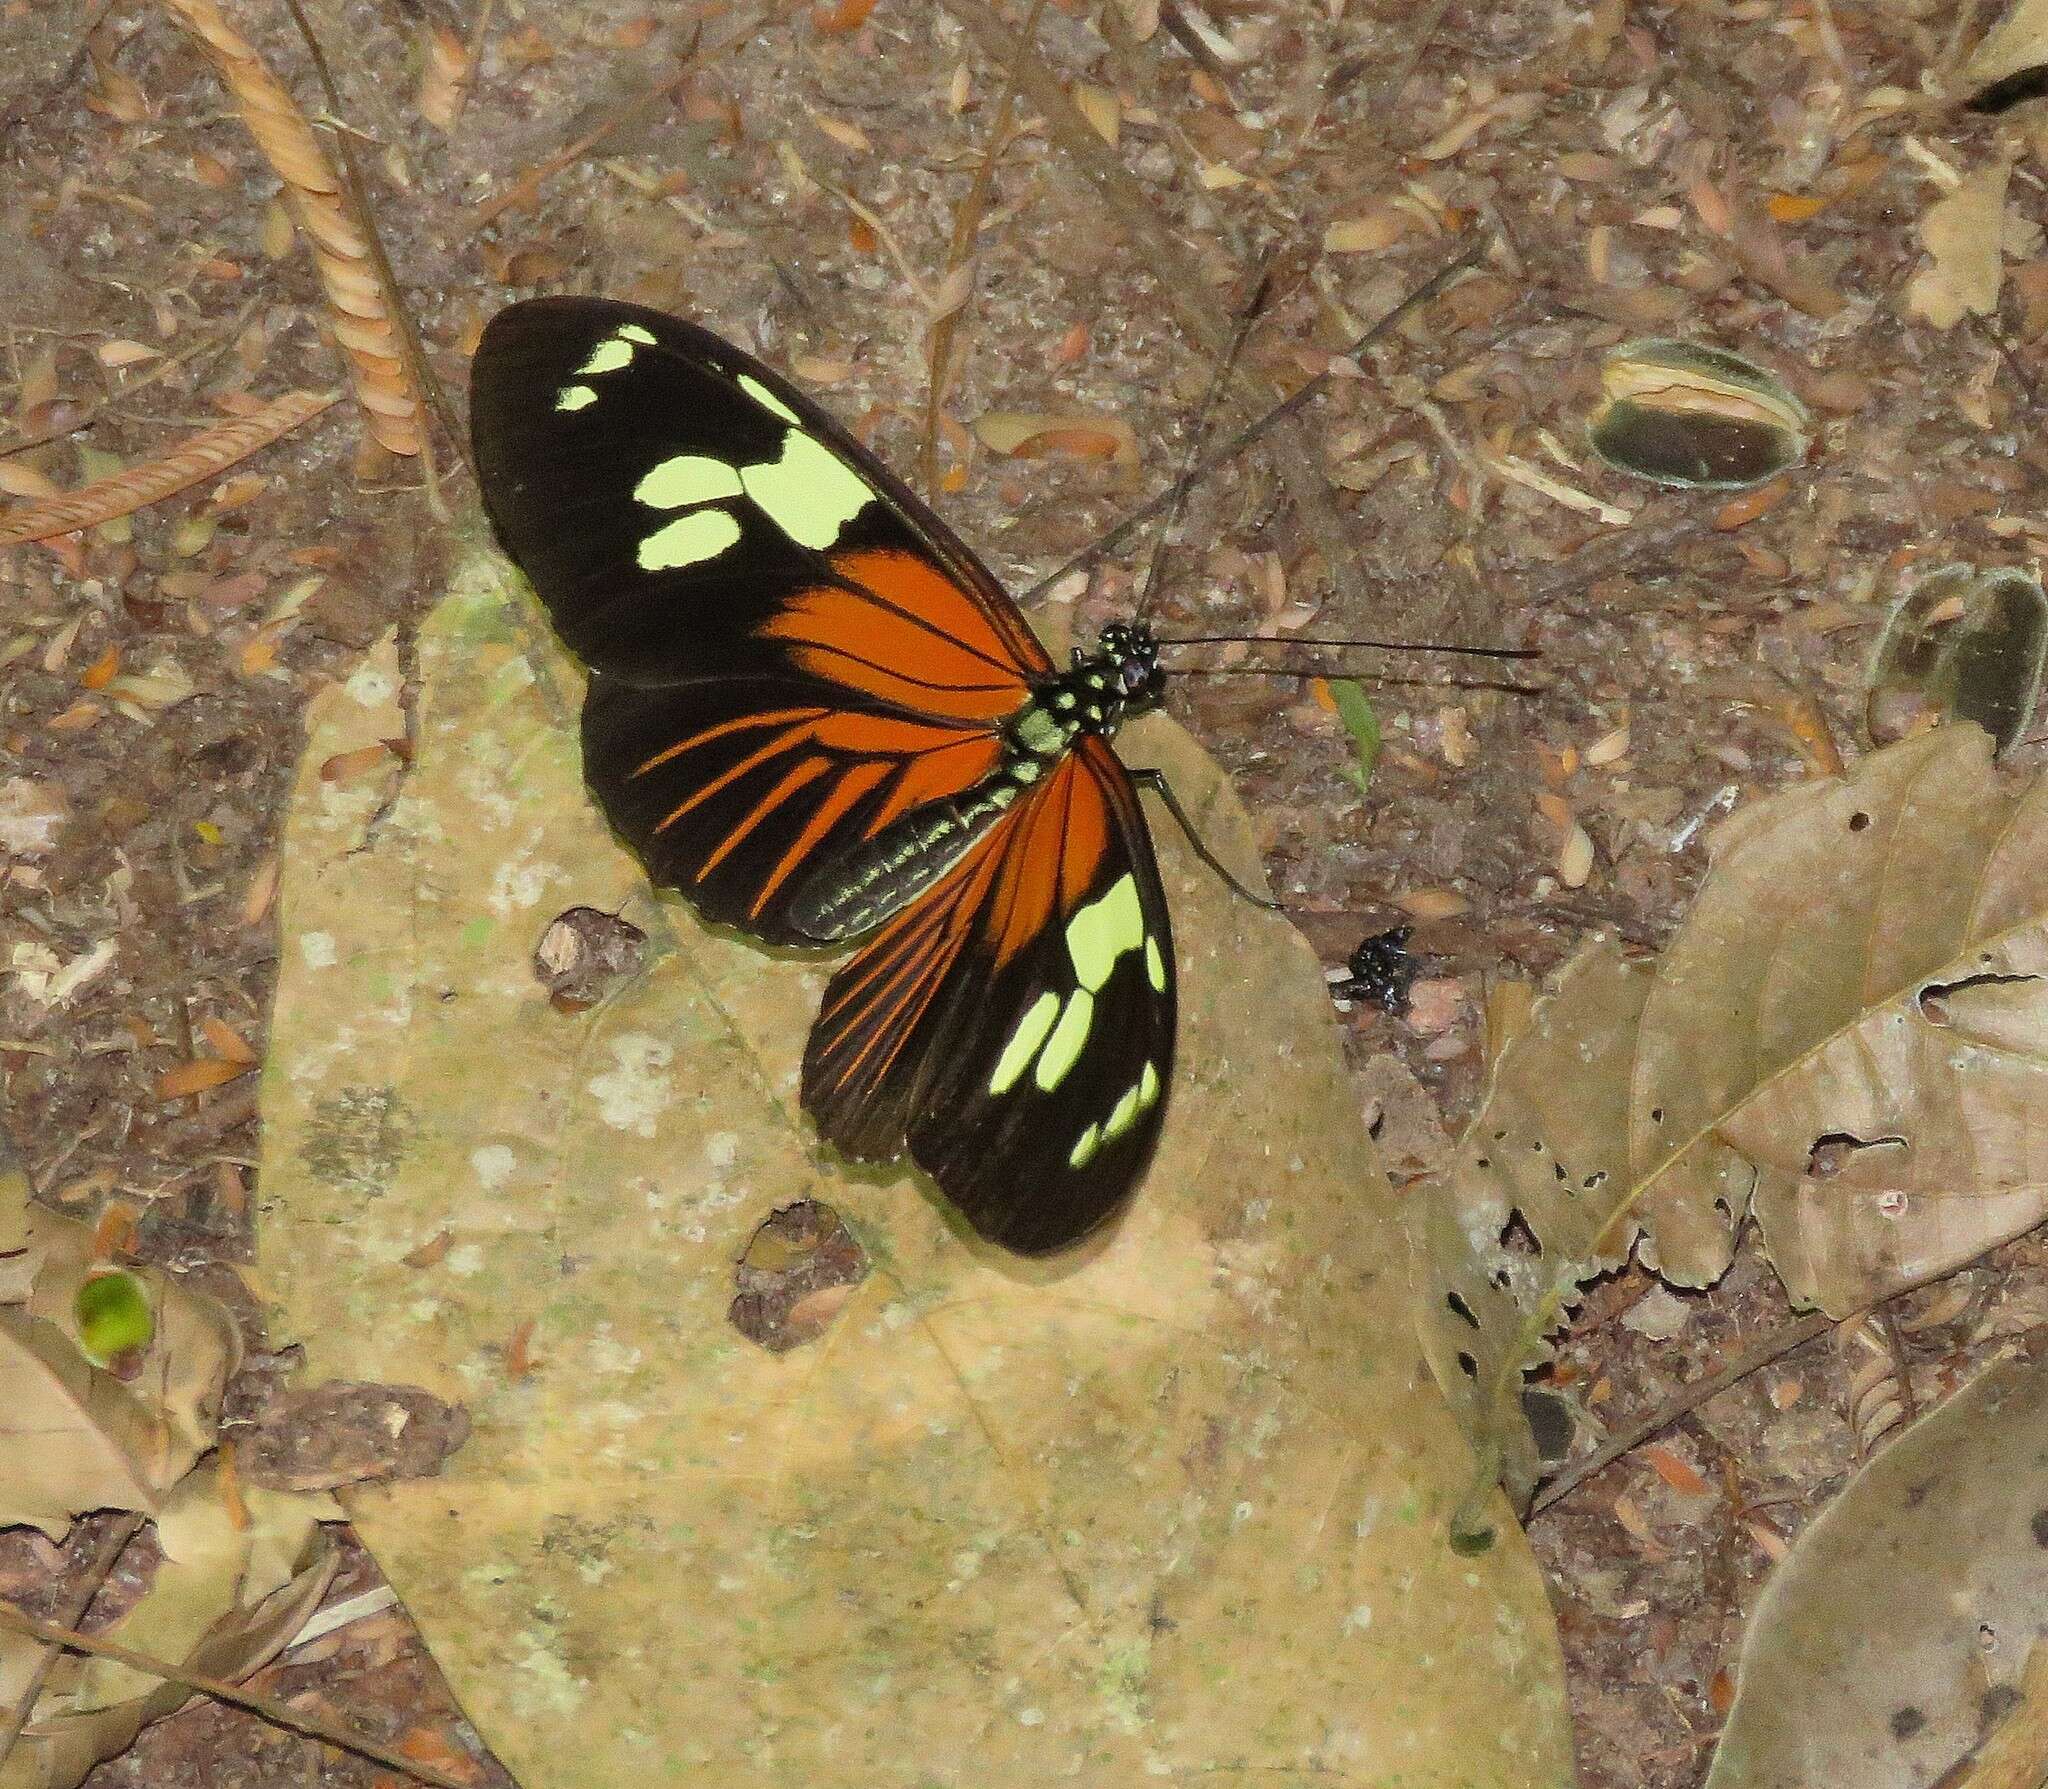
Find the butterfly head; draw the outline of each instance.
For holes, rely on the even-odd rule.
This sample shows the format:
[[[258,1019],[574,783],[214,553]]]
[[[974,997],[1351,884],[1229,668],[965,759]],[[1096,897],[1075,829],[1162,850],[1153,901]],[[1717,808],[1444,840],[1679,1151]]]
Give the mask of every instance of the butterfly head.
[[[1125,709],[1139,712],[1157,705],[1164,696],[1165,674],[1158,661],[1158,644],[1147,624],[1111,622],[1101,630],[1096,657],[1110,673],[1113,688]]]

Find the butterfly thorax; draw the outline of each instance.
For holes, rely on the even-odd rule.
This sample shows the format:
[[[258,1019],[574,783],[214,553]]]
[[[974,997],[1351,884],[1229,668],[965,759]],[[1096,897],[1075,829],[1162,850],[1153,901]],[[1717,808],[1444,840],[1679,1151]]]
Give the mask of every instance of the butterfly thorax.
[[[838,943],[879,927],[952,869],[1027,791],[1054,768],[1082,736],[1112,737],[1125,720],[1158,704],[1165,686],[1155,640],[1143,624],[1106,625],[1092,654],[1075,648],[1070,669],[1046,678],[1002,727],[1003,756],[989,774],[960,794],[925,803],[886,826],[859,848],[814,870],[792,905],[792,917],[802,933],[820,943]]]

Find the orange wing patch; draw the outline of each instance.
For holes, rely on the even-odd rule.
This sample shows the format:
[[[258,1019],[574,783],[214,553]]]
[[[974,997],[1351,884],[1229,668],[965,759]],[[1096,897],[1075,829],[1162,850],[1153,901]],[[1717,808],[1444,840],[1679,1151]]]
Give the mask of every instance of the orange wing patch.
[[[821,586],[798,592],[759,628],[762,635],[789,642],[791,660],[807,672],[896,706],[963,720],[991,720],[1008,716],[1029,699],[1028,669],[968,593],[920,557],[896,550],[870,550],[843,555],[832,561],[834,571],[855,587]]]

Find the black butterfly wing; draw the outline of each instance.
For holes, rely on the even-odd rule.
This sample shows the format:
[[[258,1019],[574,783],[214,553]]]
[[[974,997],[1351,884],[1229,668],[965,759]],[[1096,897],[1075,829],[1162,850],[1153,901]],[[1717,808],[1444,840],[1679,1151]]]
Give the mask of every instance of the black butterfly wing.
[[[965,793],[1001,761],[1001,724],[1023,706],[1052,664],[1007,597],[959,540],[838,424],[776,374],[708,332],[653,310],[599,299],[553,298],[513,304],[490,321],[473,362],[471,424],[485,504],[504,547],[525,572],[562,637],[593,669],[583,726],[587,777],[606,814],[660,882],[683,890],[706,915],[774,943],[807,941],[789,911],[810,867],[840,859],[919,804]]]
[[[866,592],[866,621],[893,617],[910,643],[877,642],[914,692],[922,668],[941,691],[982,683],[1012,690],[1021,677],[1054,669],[1014,605],[958,537],[842,426],[777,373],[706,330],[649,308],[598,298],[553,297],[516,302],[490,319],[472,362],[471,431],[485,506],[505,549],[528,576],[565,641],[595,672],[654,684],[763,669],[777,636],[766,632],[801,593],[828,588]],[[920,639],[935,664],[921,667]]]
[[[830,982],[805,1055],[802,1093],[823,1134],[851,1157],[877,1160],[909,1151],[983,1236],[1023,1253],[1045,1253],[1077,1242],[1116,1211],[1150,1158],[1161,1124],[1173,1057],[1176,991],[1170,923],[1148,834],[1128,774],[1100,740],[1087,737],[953,874],[890,922]]]

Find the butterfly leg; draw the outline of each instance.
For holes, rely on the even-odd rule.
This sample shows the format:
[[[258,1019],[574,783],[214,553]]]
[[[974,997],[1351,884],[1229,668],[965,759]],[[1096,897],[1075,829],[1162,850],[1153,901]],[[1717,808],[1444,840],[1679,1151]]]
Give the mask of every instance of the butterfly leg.
[[[1270,911],[1284,911],[1283,902],[1256,893],[1241,883],[1207,846],[1184,809],[1162,770],[1154,767],[1128,769],[1134,783],[1157,794],[1186,837],[1200,860],[1209,868],[1237,895],[1252,905]]]

